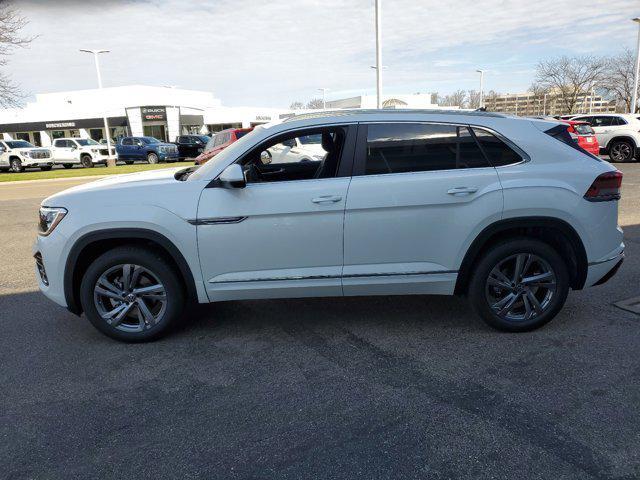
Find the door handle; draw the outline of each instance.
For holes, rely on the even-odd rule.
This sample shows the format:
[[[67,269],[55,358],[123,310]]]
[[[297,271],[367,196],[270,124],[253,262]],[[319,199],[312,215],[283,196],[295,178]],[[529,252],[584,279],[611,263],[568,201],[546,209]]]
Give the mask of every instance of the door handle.
[[[450,195],[458,196],[467,195],[474,193],[478,191],[478,187],[456,187],[448,190],[447,193]]]
[[[336,203],[342,200],[342,196],[338,196],[326,195],[324,196],[316,197],[311,200],[312,202],[317,204],[332,203]]]

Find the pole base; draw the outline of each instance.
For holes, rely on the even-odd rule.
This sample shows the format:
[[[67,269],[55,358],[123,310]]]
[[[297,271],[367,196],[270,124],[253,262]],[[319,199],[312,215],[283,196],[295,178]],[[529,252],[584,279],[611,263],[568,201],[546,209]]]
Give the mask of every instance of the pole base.
[[[116,159],[114,158],[108,158],[107,161],[106,166],[109,167],[115,167],[116,165]]]

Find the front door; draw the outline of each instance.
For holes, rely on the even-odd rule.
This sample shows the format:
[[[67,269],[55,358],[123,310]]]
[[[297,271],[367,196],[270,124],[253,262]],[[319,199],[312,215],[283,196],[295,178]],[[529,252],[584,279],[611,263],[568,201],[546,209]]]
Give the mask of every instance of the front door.
[[[246,188],[225,188],[221,186],[211,186],[205,189],[200,199],[196,221],[199,253],[203,278],[211,301],[247,298],[264,298],[342,295],[341,276],[343,256],[343,224],[345,204],[350,177],[345,174],[349,167],[338,168],[340,162],[351,161],[355,131],[347,127],[326,127],[312,132],[307,131],[285,134],[290,137],[322,132],[325,136],[324,155],[314,162],[271,164],[266,161],[265,151],[287,139],[280,138],[265,142],[238,161],[243,167],[247,181]]]
[[[349,190],[345,215],[345,253],[343,275],[344,295],[427,293],[452,294],[462,257],[472,238],[491,222],[500,219],[503,205],[502,191],[496,170],[483,153],[468,126],[421,123],[378,123],[361,126],[353,178]]]

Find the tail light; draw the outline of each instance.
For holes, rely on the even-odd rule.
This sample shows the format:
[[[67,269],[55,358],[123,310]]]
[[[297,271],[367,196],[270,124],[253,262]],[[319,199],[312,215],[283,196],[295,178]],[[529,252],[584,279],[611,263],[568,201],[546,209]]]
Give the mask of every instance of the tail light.
[[[616,170],[616,171],[604,173],[598,176],[594,181],[585,194],[584,198],[589,201],[596,202],[618,200],[621,198],[621,187],[623,175],[621,172]]]

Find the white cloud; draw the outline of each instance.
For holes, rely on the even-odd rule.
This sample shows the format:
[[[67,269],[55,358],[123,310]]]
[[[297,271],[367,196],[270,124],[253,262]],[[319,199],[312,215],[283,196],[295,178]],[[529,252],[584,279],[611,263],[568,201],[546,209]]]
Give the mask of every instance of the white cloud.
[[[292,100],[315,97],[318,87],[331,87],[331,96],[343,91],[358,93],[373,89],[375,72],[369,68],[375,58],[373,0],[223,1],[176,1],[58,2],[13,0],[16,7],[30,20],[29,31],[40,35],[28,50],[16,52],[10,66],[13,77],[31,93],[93,87],[96,82],[91,57],[78,52],[78,48],[107,48],[113,51],[102,58],[105,85],[142,83],[211,90],[227,104],[286,105]],[[491,70],[493,61],[508,78],[511,59],[517,72],[512,80],[529,85],[522,73],[539,59],[528,56],[532,50],[550,56],[557,52],[604,53],[633,43],[635,30],[629,19],[628,0],[582,0],[578,9],[574,2],[563,0],[479,0],[472,2],[465,0],[384,0],[383,5],[383,63],[389,67],[384,74],[386,87],[395,91],[451,90],[475,85],[475,64]],[[498,82],[513,90],[507,77]]]

